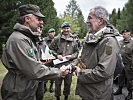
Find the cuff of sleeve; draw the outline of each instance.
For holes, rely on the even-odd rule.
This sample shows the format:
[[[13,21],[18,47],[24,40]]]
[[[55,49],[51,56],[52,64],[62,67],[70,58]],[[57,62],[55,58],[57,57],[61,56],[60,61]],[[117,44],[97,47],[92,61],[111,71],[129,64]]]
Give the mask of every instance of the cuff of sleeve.
[[[58,77],[62,77],[63,74],[61,70],[59,68],[59,72]]]

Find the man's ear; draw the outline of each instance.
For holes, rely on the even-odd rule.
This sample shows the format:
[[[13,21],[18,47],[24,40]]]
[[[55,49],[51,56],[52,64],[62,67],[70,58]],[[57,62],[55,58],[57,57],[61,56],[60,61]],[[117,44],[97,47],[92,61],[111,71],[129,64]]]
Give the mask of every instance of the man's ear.
[[[99,18],[98,21],[99,25],[102,25],[104,22],[103,18]]]
[[[32,19],[28,16],[25,16],[24,20],[25,18],[25,22],[28,22]]]

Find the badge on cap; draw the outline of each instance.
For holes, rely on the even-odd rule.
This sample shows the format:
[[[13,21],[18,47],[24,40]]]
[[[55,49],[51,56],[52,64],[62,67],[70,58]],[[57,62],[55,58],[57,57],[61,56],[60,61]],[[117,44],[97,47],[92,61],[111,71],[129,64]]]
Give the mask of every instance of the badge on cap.
[[[33,48],[31,48],[27,50],[28,54],[28,56],[33,57],[35,53],[34,52]]]

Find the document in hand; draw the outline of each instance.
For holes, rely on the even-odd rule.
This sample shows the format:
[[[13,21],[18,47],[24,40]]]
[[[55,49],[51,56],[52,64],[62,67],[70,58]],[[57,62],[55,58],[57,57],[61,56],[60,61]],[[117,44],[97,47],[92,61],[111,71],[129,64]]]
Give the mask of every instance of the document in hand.
[[[60,64],[61,63],[69,61],[66,59],[66,55],[65,57],[64,55],[63,60],[61,60],[57,59],[53,60],[54,65]]]

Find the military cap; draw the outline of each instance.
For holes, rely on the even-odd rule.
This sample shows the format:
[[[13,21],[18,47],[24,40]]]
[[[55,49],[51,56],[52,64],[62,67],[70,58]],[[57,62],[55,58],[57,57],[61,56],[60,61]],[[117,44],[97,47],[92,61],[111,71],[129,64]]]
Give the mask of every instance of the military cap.
[[[70,27],[72,25],[68,22],[63,22],[63,25],[62,23],[61,28],[68,27]]]
[[[48,31],[48,33],[55,32],[55,29],[54,28],[50,28]]]
[[[19,12],[21,17],[22,16],[29,14],[32,14],[37,16],[40,17],[44,18],[45,17],[40,11],[40,10],[39,6],[31,4],[25,4],[27,5],[23,5],[19,7]]]
[[[127,29],[125,29],[120,33],[124,33],[129,32],[131,31]]]

